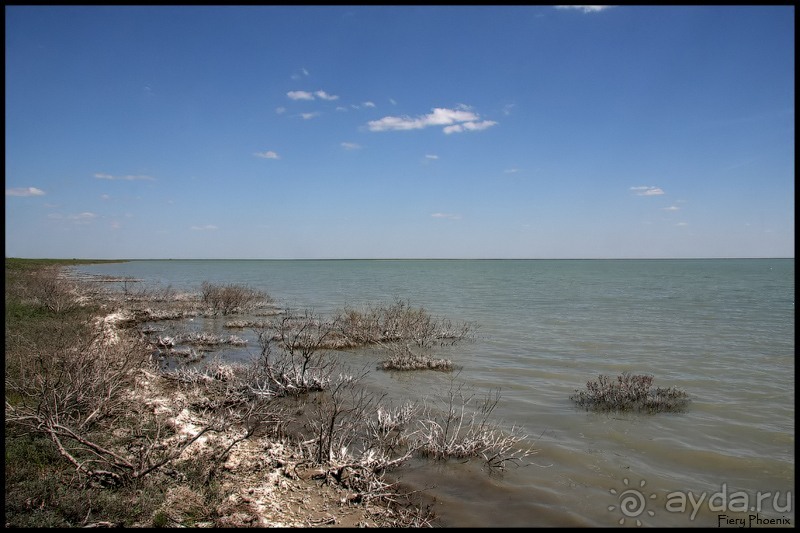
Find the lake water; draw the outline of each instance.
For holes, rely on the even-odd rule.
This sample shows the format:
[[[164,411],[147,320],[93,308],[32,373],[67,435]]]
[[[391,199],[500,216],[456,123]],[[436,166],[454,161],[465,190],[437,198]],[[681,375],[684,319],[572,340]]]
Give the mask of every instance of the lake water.
[[[404,483],[427,490],[436,500],[434,511],[446,526],[665,526],[738,526],[736,518],[756,527],[771,518],[784,525],[795,526],[795,300],[794,259],[731,260],[153,260],[81,266],[79,272],[132,277],[181,290],[198,291],[202,282],[246,284],[267,291],[281,306],[327,314],[345,307],[392,302],[398,297],[439,317],[479,324],[476,342],[441,349],[437,354],[463,367],[457,377],[475,391],[502,390],[494,417],[508,427],[521,425],[537,450],[530,465],[491,475],[472,463],[413,462],[398,472]],[[625,371],[654,375],[654,386],[683,388],[692,399],[687,412],[654,414],[591,413],[575,406],[569,396],[600,374],[615,376]],[[396,373],[373,370],[367,377],[368,385],[397,399],[419,399],[447,389],[453,375],[439,372]],[[344,359],[360,366],[381,357],[369,349],[343,353]],[[243,358],[247,352],[227,351],[228,358]]]

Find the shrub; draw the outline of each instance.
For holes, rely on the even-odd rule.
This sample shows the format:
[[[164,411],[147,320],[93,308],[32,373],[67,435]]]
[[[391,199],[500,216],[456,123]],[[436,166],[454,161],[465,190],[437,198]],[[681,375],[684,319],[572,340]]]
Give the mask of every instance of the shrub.
[[[58,269],[54,268],[46,268],[31,274],[31,281],[27,286],[28,294],[31,299],[52,312],[59,313],[71,310],[78,305],[78,296],[74,285],[62,277]]]
[[[244,285],[233,284],[223,285],[217,285],[207,282],[203,282],[201,288],[202,301],[211,307],[215,314],[220,312],[224,315],[228,315],[237,310],[252,307],[256,304],[261,303],[270,303],[271,299],[267,294],[262,291],[257,290]]]
[[[335,320],[339,333],[356,345],[377,344],[405,341],[412,343],[421,348],[427,348],[436,345],[453,345],[460,341],[469,339],[473,337],[476,326],[470,323],[452,324],[449,320],[433,318],[424,308],[412,308],[408,302],[398,299],[391,305],[378,307],[370,306],[364,310],[347,308],[339,312]]]
[[[345,339],[344,346],[376,345],[389,353],[389,357],[380,363],[377,369],[388,370],[430,370],[453,371],[453,365],[450,360],[432,357],[429,353],[437,346],[452,346],[462,341],[474,339],[476,324],[466,322],[455,324],[448,320],[433,317],[423,308],[413,308],[408,302],[398,299],[392,305],[378,307],[370,306],[362,311],[349,308],[339,312],[334,321],[338,335]]]
[[[438,397],[439,408],[432,404],[426,407],[422,417],[418,422],[420,428],[414,435],[414,447],[420,455],[441,460],[467,458],[478,458],[483,460],[485,466],[501,470],[509,463],[519,464],[522,460],[535,453],[535,449],[520,447],[528,436],[519,434],[519,429],[515,427],[509,432],[503,431],[499,424],[491,421],[491,416],[500,399],[500,391],[490,391],[483,400],[472,393],[465,393],[462,384],[452,382],[447,395]]]
[[[597,380],[591,380],[587,382],[586,391],[578,391],[570,398],[586,410],[604,411],[641,411],[648,412],[681,411],[685,409],[689,401],[687,393],[674,387],[652,389],[653,376],[632,374],[625,372],[614,380],[606,375],[600,375]]]
[[[434,358],[422,353],[415,353],[411,348],[406,345],[392,345],[389,350],[392,354],[390,358],[383,361],[378,369],[389,370],[423,370],[427,369],[445,371],[452,371],[454,367],[451,361],[446,359]]]
[[[324,390],[330,385],[336,362],[326,351],[329,339],[333,332],[332,324],[322,320],[312,312],[306,311],[302,314],[287,310],[286,314],[269,327],[265,325],[255,330],[261,352],[255,364],[255,374],[259,390],[280,396],[295,395]]]

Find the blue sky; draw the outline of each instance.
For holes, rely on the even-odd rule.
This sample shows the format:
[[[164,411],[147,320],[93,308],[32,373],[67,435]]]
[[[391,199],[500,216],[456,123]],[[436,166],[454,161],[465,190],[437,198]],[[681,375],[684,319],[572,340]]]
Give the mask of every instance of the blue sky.
[[[6,257],[70,258],[583,258],[794,257],[794,7],[592,6],[403,7],[383,6],[173,6],[6,6]]]

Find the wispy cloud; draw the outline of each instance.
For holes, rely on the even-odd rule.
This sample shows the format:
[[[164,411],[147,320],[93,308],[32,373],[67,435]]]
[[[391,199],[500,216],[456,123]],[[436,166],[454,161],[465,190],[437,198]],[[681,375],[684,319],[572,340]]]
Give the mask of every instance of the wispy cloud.
[[[73,222],[77,224],[83,224],[88,223],[97,218],[99,218],[97,214],[90,212],[81,212],[83,213],[72,214],[64,216],[63,214],[59,213],[51,213],[47,215],[47,219],[58,220],[68,220]]]
[[[318,112],[309,112],[307,113],[303,113],[300,115],[304,120],[308,120],[316,117],[320,115],[320,113]]]
[[[376,106],[377,105],[373,102],[371,101],[367,101],[362,103],[363,106],[369,108],[375,108]]]
[[[191,226],[190,228],[191,230],[200,231],[213,231],[218,229],[219,228],[215,225],[209,224],[201,226]]]
[[[90,212],[84,212],[76,214],[73,215],[69,215],[68,218],[72,220],[84,220],[93,219],[97,217],[98,216],[94,213]]]
[[[512,110],[515,106],[517,104],[508,104],[504,106],[502,111],[504,115],[508,116],[509,115],[510,115]]]
[[[361,145],[351,142],[342,142],[341,145],[345,150],[356,150],[361,148]]]
[[[638,196],[656,196],[666,194],[661,188],[652,186],[636,186],[629,189],[634,192]]]
[[[304,91],[289,91],[287,94],[288,97],[293,100],[314,100],[314,97],[312,93]]]
[[[275,152],[270,150],[270,151],[261,152],[257,152],[253,154],[254,156],[267,159],[280,159],[280,156]]]
[[[680,209],[680,207],[674,206],[669,206],[661,209],[665,211],[672,212],[679,211]]]
[[[6,196],[16,196],[21,197],[40,196],[45,195],[45,191],[35,187],[28,187],[26,188],[14,188],[6,189],[5,192]]]
[[[512,174],[517,173],[521,170],[517,168],[510,168],[503,171],[507,174]]]
[[[307,77],[309,76],[309,72],[306,68],[301,68],[299,71],[291,75],[291,79],[296,80],[300,79],[303,77]]]
[[[615,6],[601,5],[559,5],[555,6],[556,9],[573,10],[578,10],[584,13],[594,13],[602,11],[610,8]]]
[[[330,95],[324,91],[320,90],[319,90],[314,93],[319,99],[330,101],[338,100],[340,96],[334,95]]]
[[[94,177],[98,179],[111,180],[123,180],[128,181],[139,180],[154,181],[155,178],[145,175],[135,175],[115,176],[103,173],[95,173]]]
[[[459,106],[458,109],[440,108],[434,108],[431,113],[413,118],[406,116],[387,116],[380,119],[368,122],[369,131],[397,131],[421,129],[432,126],[444,126],[443,131],[448,134],[458,132],[483,130],[496,124],[496,122],[487,120],[481,121],[480,116],[472,111],[466,106]]]
[[[426,159],[433,160],[438,160],[439,158],[439,156],[438,155],[430,154],[426,154],[425,157]]]
[[[461,219],[461,215],[457,214],[443,213],[433,213],[430,217],[441,219],[459,220]]]
[[[286,108],[282,106],[275,108],[276,115],[277,114],[282,114],[286,112]]]
[[[680,222],[674,225],[681,227],[688,226],[689,224],[685,222]]]
[[[468,131],[478,131],[486,129],[497,124],[495,121],[483,120],[485,121],[478,122],[470,121],[445,127],[443,130],[445,134],[458,133]]]
[[[309,100],[309,101],[317,99],[329,101],[334,101],[339,99],[339,95],[333,95],[329,94],[325,91],[321,90],[318,90],[313,93],[306,91],[290,91],[286,93],[288,97],[293,100]]]

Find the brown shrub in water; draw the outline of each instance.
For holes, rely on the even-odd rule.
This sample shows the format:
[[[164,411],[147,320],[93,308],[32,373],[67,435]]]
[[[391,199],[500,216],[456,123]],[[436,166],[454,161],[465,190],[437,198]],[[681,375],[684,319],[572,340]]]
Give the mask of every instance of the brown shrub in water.
[[[577,390],[571,399],[588,410],[603,411],[622,411],[667,412],[681,411],[685,409],[689,401],[687,393],[674,387],[652,389],[653,376],[623,373],[614,380],[607,375],[600,375],[597,380],[588,380],[585,392]]]
[[[224,315],[228,315],[237,310],[251,307],[259,303],[270,303],[271,299],[267,294],[263,292],[244,285],[232,284],[222,285],[218,285],[207,282],[203,282],[201,286],[201,293],[202,301],[211,307],[215,314],[220,312]]]

